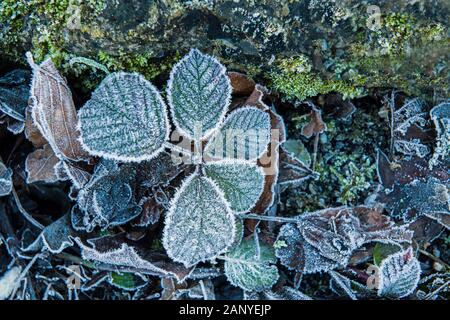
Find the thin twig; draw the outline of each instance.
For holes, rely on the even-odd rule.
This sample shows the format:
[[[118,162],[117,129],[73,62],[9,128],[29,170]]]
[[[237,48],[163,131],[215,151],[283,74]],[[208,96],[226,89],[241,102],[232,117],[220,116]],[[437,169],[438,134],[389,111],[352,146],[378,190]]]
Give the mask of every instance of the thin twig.
[[[312,171],[315,171],[316,163],[317,161],[318,145],[320,134],[316,133],[314,139],[313,151],[312,158]]]
[[[434,291],[430,293],[426,296],[425,295],[424,300],[428,300],[432,298],[434,295],[438,294],[441,290],[450,285],[450,280],[448,280],[448,281],[444,283],[444,284],[439,287]]]
[[[15,201],[17,207],[27,221],[37,228],[41,230],[45,230],[45,226],[44,226],[36,220],[24,209],[16,192],[14,187],[12,187],[12,194]]]
[[[300,220],[297,218],[284,217],[274,216],[269,216],[254,214],[238,214],[237,216],[244,219],[251,219],[256,220],[267,221],[283,223],[296,223]]]
[[[423,254],[430,258],[431,259],[441,264],[448,270],[450,269],[450,266],[446,263],[440,259],[438,258],[426,251],[421,249],[418,250],[418,251]]]

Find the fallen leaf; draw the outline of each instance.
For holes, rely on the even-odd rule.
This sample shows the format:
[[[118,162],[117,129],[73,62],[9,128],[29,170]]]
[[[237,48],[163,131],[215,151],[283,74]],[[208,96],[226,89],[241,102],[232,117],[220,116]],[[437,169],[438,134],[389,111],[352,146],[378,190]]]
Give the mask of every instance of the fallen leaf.
[[[27,52],[27,59],[33,70],[33,76],[31,89],[32,111],[33,119],[35,124],[51,146],[55,154],[63,160],[70,159],[76,161],[89,159],[89,154],[82,149],[79,139],[80,134],[77,128],[77,114],[70,90],[65,79],[59,73],[50,58],[39,65],[34,64],[31,54]]]
[[[27,183],[31,183],[39,181],[43,181],[49,183],[55,182],[59,180],[57,174],[56,176],[55,167],[60,161],[49,144],[47,144],[41,149],[36,150],[28,155],[26,160],[25,167],[27,174]]]

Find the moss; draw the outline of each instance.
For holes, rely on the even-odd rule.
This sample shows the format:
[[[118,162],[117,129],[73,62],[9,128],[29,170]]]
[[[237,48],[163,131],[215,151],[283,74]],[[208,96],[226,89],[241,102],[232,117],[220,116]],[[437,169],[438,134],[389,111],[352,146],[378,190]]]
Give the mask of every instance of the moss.
[[[97,60],[104,65],[111,71],[126,70],[129,72],[138,72],[144,75],[147,79],[151,80],[163,74],[167,75],[173,66],[181,57],[178,52],[170,56],[160,59],[152,58],[150,54],[137,54],[121,52],[116,56],[112,56],[103,51],[100,51],[97,56]]]
[[[381,28],[375,31],[371,31],[361,25],[358,41],[349,46],[348,54],[333,61],[335,76],[344,75],[351,78],[357,75],[367,88],[392,87],[402,90],[411,95],[419,95],[426,99],[435,96],[447,97],[449,93],[448,84],[448,54],[450,47],[450,41],[447,28],[443,25],[438,23],[418,21],[411,15],[399,13],[395,13],[384,16],[381,22]]]
[[[275,71],[271,73],[272,86],[278,91],[281,92],[286,99],[302,101],[309,97],[311,97],[332,92],[337,92],[342,94],[346,98],[352,98],[361,96],[363,92],[363,88],[352,84],[342,80],[334,79],[322,79],[319,75],[312,71],[312,67],[308,59],[303,55],[297,55],[299,56],[283,59],[279,62]]]

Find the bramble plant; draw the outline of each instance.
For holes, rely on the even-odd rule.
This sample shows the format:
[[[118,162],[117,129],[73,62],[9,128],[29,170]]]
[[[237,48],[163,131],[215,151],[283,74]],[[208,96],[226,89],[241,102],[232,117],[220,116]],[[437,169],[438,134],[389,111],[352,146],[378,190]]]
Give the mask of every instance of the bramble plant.
[[[46,251],[57,255],[70,246],[78,245],[82,260],[91,261],[95,270],[118,271],[109,275],[108,281],[116,287],[138,289],[147,275],[160,277],[163,297],[177,297],[184,290],[192,297],[214,297],[214,286],[210,280],[224,274],[231,284],[242,289],[246,299],[311,299],[298,290],[304,274],[328,273],[331,292],[353,299],[375,297],[404,298],[415,292],[420,276],[420,265],[410,246],[416,236],[412,224],[428,217],[448,228],[448,175],[441,173],[447,152],[448,115],[445,107],[437,106],[431,113],[440,140],[435,149],[434,162],[428,163],[425,158],[409,160],[419,172],[405,180],[386,157],[378,156],[378,176],[382,187],[367,205],[331,207],[294,216],[283,216],[276,213],[280,193],[290,185],[298,185],[307,179],[319,176],[313,169],[320,159],[316,155],[320,136],[328,129],[321,115],[323,110],[310,103],[309,122],[302,127],[301,134],[306,139],[314,137],[315,153],[311,157],[300,139],[286,144],[287,134],[283,119],[265,102],[272,98],[266,89],[240,74],[229,72],[214,58],[193,49],[173,67],[164,95],[140,74],[123,72],[110,73],[107,68],[85,58],[72,59],[105,72],[106,76],[85,104],[77,111],[69,86],[50,59],[36,65],[30,53],[26,56],[33,70],[30,105],[21,111],[25,135],[35,149],[25,160],[26,183],[71,181],[69,199],[76,201],[69,211],[47,226],[43,226],[24,210],[13,186],[13,166],[9,169],[0,161],[0,196],[11,193],[19,209],[27,220],[43,232],[24,248],[24,252]],[[425,129],[427,121],[424,113],[414,116],[423,106],[413,99],[396,111],[391,100],[391,151],[414,155],[398,147],[406,137],[405,133],[412,126]],[[371,256],[368,246],[375,246],[373,259],[377,273],[369,277],[375,286],[363,283],[349,268],[367,261]],[[293,287],[283,285],[286,273],[294,274]],[[280,228],[260,221],[284,224]],[[164,227],[159,229],[160,217],[164,217]],[[184,288],[190,281],[195,284],[189,289]],[[428,177],[431,166],[436,175]],[[438,200],[431,206],[427,198]],[[278,267],[283,268],[282,278]]]
[[[170,124],[166,105],[157,89],[140,75],[121,72],[109,74],[94,92],[91,98],[78,112],[78,124],[81,146],[91,155],[117,161],[138,163],[158,157],[164,149],[169,148],[193,155],[195,167],[194,172],[184,180],[172,199],[166,216],[162,242],[170,258],[189,267],[217,257],[230,249],[236,238],[236,213],[246,213],[255,206],[263,191],[265,174],[256,162],[265,152],[270,141],[271,129],[269,114],[255,107],[245,106],[228,114],[231,98],[231,84],[225,68],[217,60],[194,49],[173,67],[167,87],[167,98],[172,120],[178,133],[195,145],[194,153],[173,145],[169,142]],[[128,166],[96,172],[91,180],[80,192],[78,198],[78,207],[72,214],[72,221],[76,229],[92,230],[96,226],[106,227],[122,224],[136,217],[141,210],[133,197],[129,183],[130,172],[121,174]],[[262,283],[270,285],[278,278],[273,276]],[[199,151],[205,142],[205,152]]]

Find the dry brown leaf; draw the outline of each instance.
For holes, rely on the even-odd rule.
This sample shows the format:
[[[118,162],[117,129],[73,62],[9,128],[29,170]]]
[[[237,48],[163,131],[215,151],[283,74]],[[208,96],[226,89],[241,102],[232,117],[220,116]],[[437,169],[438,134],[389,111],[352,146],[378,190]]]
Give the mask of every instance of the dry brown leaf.
[[[59,181],[55,171],[55,167],[60,160],[55,154],[49,144],[47,144],[41,149],[35,150],[34,152],[30,153],[27,157],[25,166],[27,174],[27,183],[31,183],[39,181],[43,181],[49,183]]]
[[[34,125],[31,107],[29,105],[26,109],[25,131],[25,135],[28,140],[32,143],[35,148],[40,148],[44,146],[46,144],[48,144],[48,142],[43,136],[39,130],[36,125]]]
[[[229,76],[231,82],[232,90],[233,95],[242,96],[247,96],[251,94],[255,88],[255,83],[254,81],[243,74],[238,72],[228,72],[228,78]]]
[[[88,159],[89,157],[88,153],[82,149],[79,139],[80,134],[77,128],[77,112],[73,101],[71,92],[65,80],[59,73],[52,61],[49,59],[38,65],[34,64],[31,54],[27,53],[27,58],[33,70],[33,76],[31,89],[32,109],[32,114],[34,123],[49,143],[57,156],[63,160],[68,159],[76,161]]]

